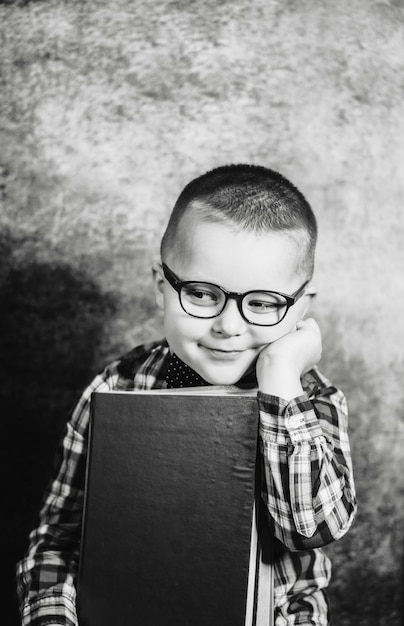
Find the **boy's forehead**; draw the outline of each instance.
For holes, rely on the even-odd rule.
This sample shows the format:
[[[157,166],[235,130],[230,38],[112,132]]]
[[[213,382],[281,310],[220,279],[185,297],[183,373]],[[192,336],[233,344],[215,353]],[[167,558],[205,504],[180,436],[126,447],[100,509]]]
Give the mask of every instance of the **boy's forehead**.
[[[243,275],[250,270],[249,275],[256,279],[253,284],[281,290],[286,288],[285,282],[293,282],[294,277],[298,279],[304,275],[302,271],[302,251],[305,239],[303,231],[294,233],[282,231],[272,231],[261,233],[255,233],[222,221],[208,220],[196,211],[184,216],[177,230],[174,248],[170,252],[167,259],[168,264],[173,263],[184,279],[202,279],[212,282],[222,282],[224,286],[237,283],[237,289],[239,289],[237,278],[242,282]]]

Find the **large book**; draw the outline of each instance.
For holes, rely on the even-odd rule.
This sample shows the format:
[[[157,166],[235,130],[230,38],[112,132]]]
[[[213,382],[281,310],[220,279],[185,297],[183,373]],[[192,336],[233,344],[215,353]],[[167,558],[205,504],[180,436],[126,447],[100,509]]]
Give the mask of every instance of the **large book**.
[[[260,507],[257,440],[258,432],[257,394],[228,388],[205,387],[188,389],[93,393],[82,542],[78,586],[79,626],[213,626],[270,626],[272,622],[272,573],[270,543]]]

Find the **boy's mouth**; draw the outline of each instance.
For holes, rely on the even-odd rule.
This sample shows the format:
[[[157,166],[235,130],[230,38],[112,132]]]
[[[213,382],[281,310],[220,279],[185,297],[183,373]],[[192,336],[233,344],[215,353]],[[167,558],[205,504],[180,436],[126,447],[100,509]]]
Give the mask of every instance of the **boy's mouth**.
[[[237,359],[245,350],[226,350],[215,348],[211,348],[205,345],[199,344],[199,347],[208,352],[212,356],[220,360],[232,360]]]

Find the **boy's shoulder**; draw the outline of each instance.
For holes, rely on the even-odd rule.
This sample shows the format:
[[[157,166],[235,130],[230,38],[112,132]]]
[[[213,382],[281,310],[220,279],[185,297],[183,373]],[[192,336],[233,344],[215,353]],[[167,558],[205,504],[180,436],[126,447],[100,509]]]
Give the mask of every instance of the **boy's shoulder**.
[[[128,391],[136,389],[139,385],[137,381],[139,377],[148,381],[147,387],[152,387],[160,378],[164,377],[164,371],[165,363],[169,354],[169,349],[166,340],[162,340],[149,342],[135,347],[107,366],[104,372],[106,379],[114,379],[114,388],[118,390],[124,390]]]

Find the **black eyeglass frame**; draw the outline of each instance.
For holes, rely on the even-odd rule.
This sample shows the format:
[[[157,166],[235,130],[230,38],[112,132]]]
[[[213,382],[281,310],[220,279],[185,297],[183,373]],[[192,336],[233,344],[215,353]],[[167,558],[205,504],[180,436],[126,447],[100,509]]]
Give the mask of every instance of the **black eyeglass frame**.
[[[291,295],[280,292],[264,290],[252,290],[244,293],[234,292],[230,292],[216,284],[203,281],[181,281],[177,275],[163,262],[161,265],[165,277],[171,286],[177,291],[181,307],[187,315],[200,319],[212,319],[221,315],[225,308],[229,299],[235,299],[238,309],[243,319],[249,324],[259,326],[274,326],[280,323],[286,316],[289,310],[303,295],[304,290],[310,282],[308,279],[301,287]],[[222,309],[214,315],[206,316],[199,316],[188,312],[183,305],[181,297],[181,291],[184,286],[191,284],[197,284],[199,283],[204,284],[218,289],[225,295],[225,300]],[[285,311],[280,319],[276,322],[272,324],[262,324],[248,320],[245,315],[242,308],[242,303],[245,297],[252,293],[258,292],[266,294],[274,294],[285,298],[286,302],[286,306]],[[307,294],[312,297],[317,294]]]

